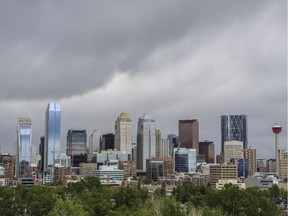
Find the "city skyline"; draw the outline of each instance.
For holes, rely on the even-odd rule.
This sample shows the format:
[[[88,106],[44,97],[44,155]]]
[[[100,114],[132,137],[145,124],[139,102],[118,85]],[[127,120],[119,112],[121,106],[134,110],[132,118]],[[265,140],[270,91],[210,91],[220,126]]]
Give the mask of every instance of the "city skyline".
[[[274,135],[271,128],[276,122],[284,128],[279,136],[279,147],[284,148],[287,144],[287,4],[285,0],[276,1],[261,0],[249,1],[235,1],[223,0],[207,2],[203,1],[160,1],[156,3],[140,2],[108,2],[72,1],[67,8],[67,2],[55,3],[39,2],[32,5],[22,2],[5,1],[0,3],[0,36],[1,52],[0,71],[1,75],[0,84],[0,144],[2,151],[14,153],[16,121],[18,117],[30,117],[33,121],[33,153],[37,152],[40,139],[45,133],[45,110],[48,102],[55,101],[61,104],[62,116],[61,152],[65,152],[65,135],[69,129],[85,129],[89,135],[98,128],[102,134],[113,132],[115,120],[121,112],[127,112],[133,124],[133,142],[136,141],[137,120],[142,113],[148,113],[155,117],[156,128],[161,130],[162,137],[178,132],[178,119],[199,119],[199,140],[212,140],[215,145],[215,155],[221,151],[221,136],[220,115],[247,115],[249,119],[248,126],[248,145],[257,148],[257,158],[274,158]]]

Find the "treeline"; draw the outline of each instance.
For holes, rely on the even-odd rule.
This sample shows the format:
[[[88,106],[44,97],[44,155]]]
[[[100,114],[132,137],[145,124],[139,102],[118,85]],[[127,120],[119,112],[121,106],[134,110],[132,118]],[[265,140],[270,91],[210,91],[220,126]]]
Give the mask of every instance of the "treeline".
[[[209,187],[197,187],[190,182],[186,182],[173,191],[172,196],[165,196],[165,183],[154,194],[150,194],[146,188],[141,186],[140,182],[136,188],[129,187],[109,188],[101,185],[99,179],[93,177],[89,177],[77,183],[68,185],[68,187],[46,185],[27,187],[19,184],[16,188],[0,187],[0,216],[9,215],[29,215],[42,216],[46,215],[53,216],[72,216],[93,215],[102,216],[106,215],[110,216],[127,215],[143,216],[144,215],[175,216],[194,215],[198,216],[243,215],[254,215],[273,216],[281,214],[275,204],[275,199],[287,197],[287,191],[280,190],[275,186],[267,191],[262,191],[258,188],[250,188],[242,190],[235,186],[228,185],[222,190],[214,190]]]

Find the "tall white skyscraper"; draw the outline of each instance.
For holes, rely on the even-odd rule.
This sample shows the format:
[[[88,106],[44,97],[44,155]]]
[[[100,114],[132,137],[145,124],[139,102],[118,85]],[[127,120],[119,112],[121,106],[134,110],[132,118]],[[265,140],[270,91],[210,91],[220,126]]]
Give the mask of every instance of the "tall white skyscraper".
[[[100,133],[98,129],[95,129],[92,133],[89,138],[89,153],[92,154],[94,152],[100,152]]]
[[[45,135],[44,156],[44,170],[47,170],[47,168],[53,166],[57,157],[60,156],[60,139],[61,119],[61,108],[59,103],[49,103],[47,107],[45,118]]]
[[[143,116],[139,118],[138,122],[137,137],[137,169],[141,170],[146,171],[146,159],[156,158],[156,144],[155,125],[155,121],[153,117],[149,115],[145,114]]]
[[[23,176],[26,170],[31,163],[32,155],[32,122],[30,118],[18,118],[17,123],[17,127],[16,148],[16,158],[15,175],[17,178]]]
[[[127,113],[121,113],[115,122],[115,149],[119,151],[125,151],[129,154],[132,155],[132,122]]]

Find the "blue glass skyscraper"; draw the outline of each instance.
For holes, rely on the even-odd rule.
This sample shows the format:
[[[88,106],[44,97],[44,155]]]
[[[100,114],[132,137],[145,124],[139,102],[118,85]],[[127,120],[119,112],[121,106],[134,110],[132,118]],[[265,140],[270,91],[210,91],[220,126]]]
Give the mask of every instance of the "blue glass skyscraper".
[[[196,150],[196,149],[178,148],[174,148],[173,157],[174,155],[175,163],[175,171],[178,172],[196,172],[197,163]]]
[[[222,115],[221,118],[221,150],[223,154],[224,152],[224,142],[227,141],[239,141],[243,142],[243,148],[246,149],[248,148],[247,133],[247,116],[245,115]]]
[[[18,118],[17,125],[16,149],[16,158],[15,175],[18,179],[18,177],[23,177],[25,174],[25,172],[28,167],[31,163],[32,149],[32,122],[30,118]]]
[[[49,103],[47,107],[45,121],[45,137],[44,158],[44,169],[46,170],[50,167],[54,165],[54,161],[60,153],[60,139],[61,119],[61,108],[59,103]]]

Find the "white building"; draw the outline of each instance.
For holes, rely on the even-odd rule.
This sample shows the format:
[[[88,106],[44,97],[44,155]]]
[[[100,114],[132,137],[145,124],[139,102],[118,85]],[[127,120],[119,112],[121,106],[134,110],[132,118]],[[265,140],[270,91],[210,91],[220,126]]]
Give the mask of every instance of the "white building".
[[[132,155],[132,122],[127,113],[121,113],[115,122],[115,149],[119,151],[125,151],[129,154]]]
[[[94,152],[100,152],[100,133],[98,129],[95,129],[89,137],[89,146],[88,150],[91,155]]]
[[[216,184],[216,189],[223,189],[226,184],[230,184],[238,186],[240,189],[244,189],[246,188],[245,183],[241,182],[237,181],[239,180],[227,179],[219,179],[217,183]]]
[[[243,152],[241,151],[243,148],[243,143],[242,141],[238,141],[234,140],[235,141],[225,141],[224,144],[224,162],[230,162],[230,159],[235,158],[243,158]]]

